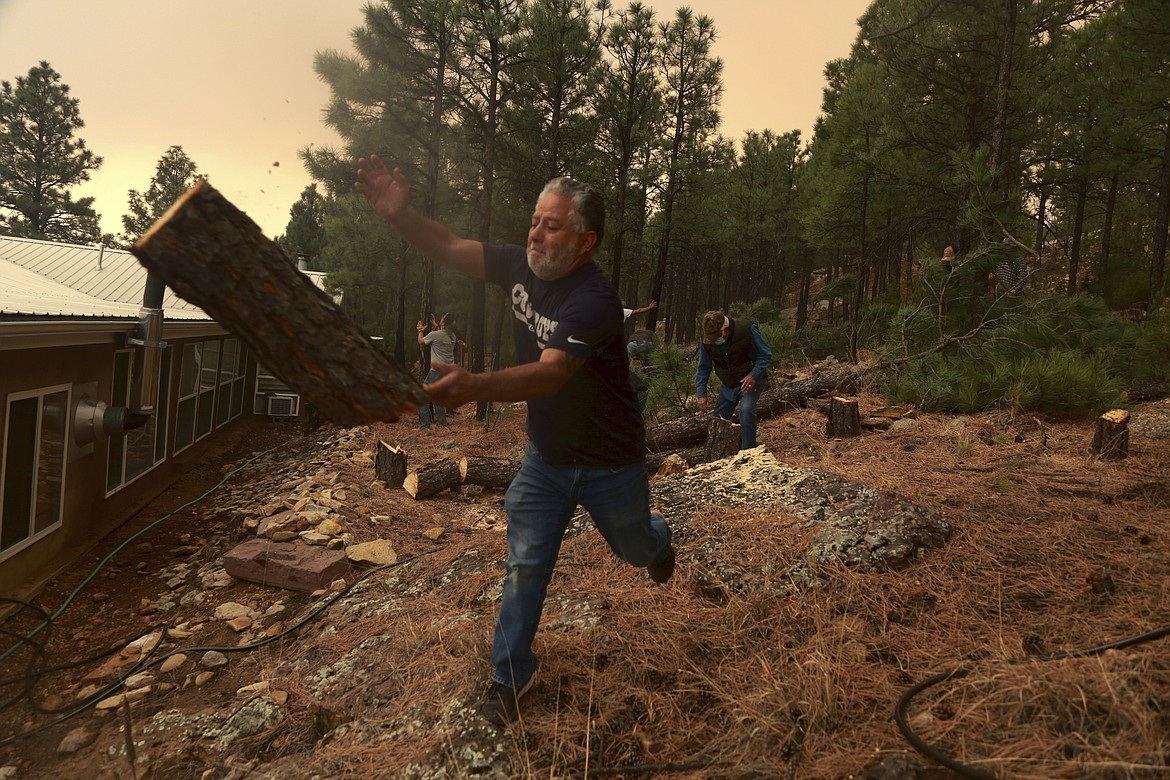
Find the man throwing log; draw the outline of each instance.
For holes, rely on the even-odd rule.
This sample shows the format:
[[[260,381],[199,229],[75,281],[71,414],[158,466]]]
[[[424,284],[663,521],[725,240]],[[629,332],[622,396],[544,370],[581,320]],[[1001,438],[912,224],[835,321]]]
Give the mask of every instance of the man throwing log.
[[[662,584],[672,576],[675,561],[670,529],[660,514],[650,512],[643,423],[629,381],[620,298],[593,258],[604,231],[604,201],[592,187],[562,176],[547,183],[533,212],[526,246],[487,244],[458,236],[409,206],[410,187],[398,168],[390,172],[376,156],[359,160],[356,188],[405,240],[436,262],[503,287],[510,300],[518,366],[473,375],[457,365],[431,363],[442,378],[423,387],[435,402],[451,408],[473,401],[527,401],[529,446],[504,500],[508,517],[506,574],[491,655],[493,671],[481,715],[501,727],[518,719],[520,698],[531,688],[538,663],[532,645],[562,540],[577,504],[585,508],[617,557],[634,566],[647,568],[651,580]]]

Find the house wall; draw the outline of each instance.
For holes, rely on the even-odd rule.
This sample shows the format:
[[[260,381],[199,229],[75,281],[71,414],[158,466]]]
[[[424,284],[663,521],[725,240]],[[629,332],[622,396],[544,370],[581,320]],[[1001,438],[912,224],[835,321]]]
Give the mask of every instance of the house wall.
[[[192,339],[167,338],[169,358],[158,409],[166,441],[152,437],[145,442],[149,463],[133,471],[125,467],[126,454],[135,437],[158,435],[145,428],[122,437],[99,434],[89,443],[76,439],[71,419],[65,420],[65,452],[50,454],[45,460],[52,466],[64,459],[64,476],[60,507],[60,524],[53,529],[31,534],[32,539],[0,549],[0,595],[27,598],[165,489],[182,473],[182,464],[198,459],[201,451],[250,412],[255,378],[243,346],[230,337],[208,336]],[[120,348],[112,341],[108,344],[0,351],[0,436],[0,469],[21,468],[13,456],[5,453],[11,422],[18,432],[31,426],[28,420],[8,420],[11,400],[41,389],[69,388],[68,417],[72,417],[80,399],[87,396],[114,406],[122,405],[116,395],[126,395],[126,367],[133,365],[132,350]],[[194,404],[220,412],[200,438],[175,455],[176,417],[180,409],[180,383],[184,356],[192,353],[237,355],[236,377],[203,365],[201,373],[206,383],[216,383],[208,404]],[[58,411],[45,401],[40,414],[46,429],[56,425]],[[32,404],[25,398],[18,411],[27,418]],[[0,503],[0,520],[8,524],[2,513],[10,503]],[[239,403],[232,403],[231,391],[240,394]],[[183,408],[189,412],[192,406],[190,395]],[[22,482],[23,471],[10,481]],[[122,366],[122,376],[116,377],[117,365]],[[36,468],[25,466],[25,470],[32,475]],[[7,472],[0,470],[0,483]]]

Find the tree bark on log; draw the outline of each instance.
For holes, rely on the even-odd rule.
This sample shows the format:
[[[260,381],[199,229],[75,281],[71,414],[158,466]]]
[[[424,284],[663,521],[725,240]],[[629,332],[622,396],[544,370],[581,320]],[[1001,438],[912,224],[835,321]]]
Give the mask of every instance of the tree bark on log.
[[[420,384],[386,352],[380,349],[262,233],[258,226],[203,180],[181,197],[131,249],[142,265],[240,339],[251,349],[259,361],[329,420],[345,427],[381,420],[394,421],[403,413],[414,410],[428,399]]]
[[[491,488],[506,489],[514,478],[520,466],[520,462],[499,458],[467,455],[461,458],[459,462],[459,471],[461,483],[477,485]]]
[[[1120,460],[1127,458],[1129,436],[1128,425],[1130,418],[1130,414],[1127,410],[1115,409],[1102,414],[1096,422],[1094,436],[1091,447],[1091,452],[1106,460]]]
[[[740,448],[742,426],[725,419],[713,415],[708,418],[707,435],[703,451],[703,462],[709,462],[719,460],[739,452]]]
[[[1160,399],[1170,395],[1170,386],[1159,383],[1153,383],[1136,388],[1132,388],[1127,390],[1122,393],[1122,398],[1129,403],[1138,403]]]
[[[860,435],[861,425],[858,400],[834,396],[830,402],[826,427],[826,437],[831,438],[851,438]]]
[[[402,485],[408,473],[408,459],[406,451],[380,440],[378,444],[375,456],[375,476],[389,487],[392,486],[397,487]]]
[[[460,471],[458,463],[450,459],[444,459],[409,472],[403,482],[403,489],[414,498],[418,500],[428,499],[445,490],[451,489],[458,491],[460,484]]]
[[[810,398],[833,392],[852,391],[864,369],[851,365],[844,365],[824,371],[806,379],[789,382],[762,393],[757,404],[757,418],[762,420],[782,413],[792,408],[805,406]],[[703,441],[707,433],[707,414],[696,413],[691,415],[666,422],[648,428],[646,434],[648,452],[667,452],[683,449]]]

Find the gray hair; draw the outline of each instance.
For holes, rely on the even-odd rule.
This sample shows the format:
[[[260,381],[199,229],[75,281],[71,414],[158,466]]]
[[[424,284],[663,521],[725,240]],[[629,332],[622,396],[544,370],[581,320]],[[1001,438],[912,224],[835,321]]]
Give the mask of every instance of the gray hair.
[[[558,177],[549,181],[542,190],[541,197],[550,192],[563,196],[571,202],[573,209],[572,219],[575,230],[580,234],[590,231],[597,233],[599,244],[604,236],[605,208],[604,200],[598,191],[591,186],[568,177]]]

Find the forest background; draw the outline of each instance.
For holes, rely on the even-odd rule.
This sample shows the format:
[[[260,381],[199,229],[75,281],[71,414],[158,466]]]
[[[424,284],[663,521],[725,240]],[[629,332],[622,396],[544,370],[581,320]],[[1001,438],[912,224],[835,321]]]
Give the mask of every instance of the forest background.
[[[703,311],[717,307],[758,321],[781,359],[798,362],[834,355],[875,360],[888,399],[961,412],[998,404],[1078,413],[1164,392],[1170,373],[1170,317],[1165,310],[1165,261],[1170,220],[1170,7],[1160,0],[876,0],[862,17],[850,56],[828,63],[822,114],[807,142],[798,130],[750,132],[735,140],[718,132],[723,63],[712,55],[716,21],[683,7],[666,19],[637,2],[623,8],[601,0],[388,0],[367,5],[350,52],[320,51],[314,68],[333,93],[325,118],[344,143],[303,149],[302,160],[316,182],[302,193],[278,242],[292,259],[302,257],[344,293],[348,314],[405,364],[415,361],[414,322],[454,311],[463,325],[473,371],[508,363],[507,304],[501,292],[437,268],[402,244],[351,190],[355,159],[375,152],[414,182],[415,207],[467,237],[522,243],[535,197],[547,179],[564,174],[593,183],[606,195],[609,217],[600,261],[629,307],[659,301],[638,326],[655,329],[674,386],[657,390],[650,414],[662,413],[664,397],[687,408],[677,383]],[[147,191],[132,193],[122,235],[100,237],[91,204],[68,194],[100,161],[83,145],[78,105],[47,62],[0,90],[0,233],[60,240],[131,244],[200,173],[180,146],[167,150]],[[957,250],[952,264],[939,261],[947,245]]]

